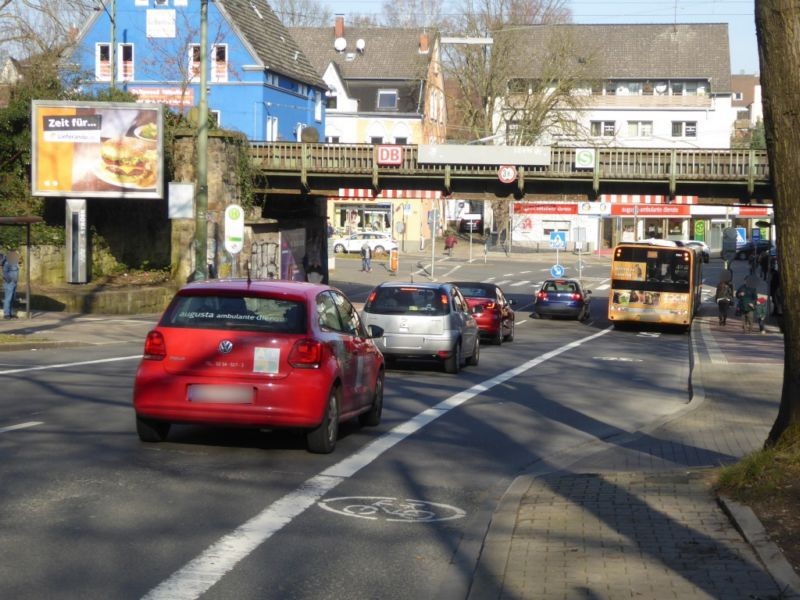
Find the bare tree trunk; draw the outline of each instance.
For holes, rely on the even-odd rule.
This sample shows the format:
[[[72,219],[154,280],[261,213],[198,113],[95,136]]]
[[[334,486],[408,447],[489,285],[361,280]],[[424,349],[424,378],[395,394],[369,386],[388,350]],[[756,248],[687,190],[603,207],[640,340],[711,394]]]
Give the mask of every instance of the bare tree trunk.
[[[758,39],[768,155],[773,186],[775,217],[779,249],[778,256],[780,275],[785,298],[784,323],[785,362],[783,387],[779,412],[765,445],[773,446],[788,426],[800,422],[800,293],[800,273],[797,268],[800,258],[800,149],[800,59],[800,4],[795,0],[755,0],[756,27]]]

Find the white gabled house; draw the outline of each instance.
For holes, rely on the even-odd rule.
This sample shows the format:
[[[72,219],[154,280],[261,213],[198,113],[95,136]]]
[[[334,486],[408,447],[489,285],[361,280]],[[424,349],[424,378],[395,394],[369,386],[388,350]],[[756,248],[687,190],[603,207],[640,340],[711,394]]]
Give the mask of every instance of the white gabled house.
[[[730,148],[736,112],[732,100],[729,44],[727,24],[702,24],[546,25],[533,27],[521,43],[525,46],[519,50],[534,60],[518,63],[524,68],[510,75],[519,90],[519,81],[539,82],[536,57],[546,55],[556,36],[570,36],[575,54],[574,61],[590,65],[592,81],[573,92],[584,97],[580,112],[559,119],[563,125],[556,130],[552,129],[539,138],[542,144],[609,147],[688,148]],[[514,125],[505,120],[506,106],[500,105],[494,114],[498,130],[508,129]]]
[[[444,142],[446,129],[445,98],[438,35],[423,28],[345,27],[344,17],[338,14],[332,27],[290,27],[290,33],[326,84],[326,117],[324,138],[327,143],[389,145],[401,147],[411,144],[432,144]],[[414,244],[431,236],[427,216],[442,194],[438,192],[410,189],[382,190],[376,194],[372,189],[342,188],[337,196],[329,198],[328,215],[339,234],[372,231],[391,232],[399,241]],[[398,156],[406,150],[397,147]]]

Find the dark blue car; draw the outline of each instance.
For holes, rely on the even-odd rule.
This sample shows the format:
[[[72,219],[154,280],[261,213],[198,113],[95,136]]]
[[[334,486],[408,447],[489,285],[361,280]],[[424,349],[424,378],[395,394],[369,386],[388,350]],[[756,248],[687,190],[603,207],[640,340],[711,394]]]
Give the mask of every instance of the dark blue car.
[[[575,318],[582,321],[589,319],[590,311],[591,290],[584,290],[580,282],[574,279],[549,279],[544,281],[535,298],[532,317],[539,318],[546,316]]]

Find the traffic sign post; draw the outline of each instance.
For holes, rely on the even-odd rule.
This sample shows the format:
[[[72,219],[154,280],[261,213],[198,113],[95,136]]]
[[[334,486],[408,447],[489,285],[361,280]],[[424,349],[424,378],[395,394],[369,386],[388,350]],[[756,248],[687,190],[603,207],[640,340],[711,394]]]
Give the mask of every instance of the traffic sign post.
[[[561,275],[552,275],[555,277],[559,277],[563,276],[564,271],[562,266],[560,265],[559,256],[559,251],[566,248],[566,231],[552,231],[550,234],[550,247],[556,250],[556,264],[551,270],[551,274],[558,266],[561,272]]]
[[[551,267],[550,272],[551,276],[556,278],[560,278],[564,276],[565,270],[563,266],[557,263]]]

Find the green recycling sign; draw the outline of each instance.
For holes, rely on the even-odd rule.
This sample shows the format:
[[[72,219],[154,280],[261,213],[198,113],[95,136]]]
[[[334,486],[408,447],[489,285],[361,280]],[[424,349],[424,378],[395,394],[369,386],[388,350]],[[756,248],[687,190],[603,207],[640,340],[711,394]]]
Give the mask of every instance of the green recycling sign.
[[[700,241],[705,241],[705,221],[701,220],[697,220],[694,224],[694,239]]]

